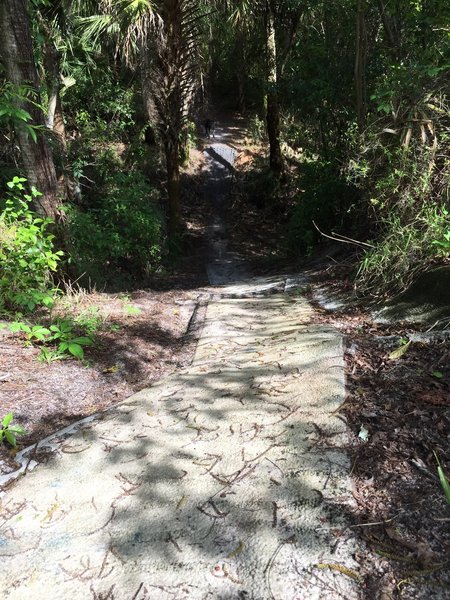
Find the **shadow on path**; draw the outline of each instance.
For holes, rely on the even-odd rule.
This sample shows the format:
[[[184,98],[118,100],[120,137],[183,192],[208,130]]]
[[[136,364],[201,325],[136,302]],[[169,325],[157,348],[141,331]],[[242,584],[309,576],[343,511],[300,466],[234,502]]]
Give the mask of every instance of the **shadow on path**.
[[[311,324],[312,309],[302,297],[279,293],[266,297],[223,297],[210,303],[192,367],[177,372],[101,415],[100,420],[82,424],[77,434],[54,442],[49,462],[29,473],[5,495],[0,514],[0,583],[8,598],[34,600],[51,591],[52,597],[64,600],[71,597],[98,600],[356,600],[361,597],[352,531],[347,526],[352,504],[348,478],[349,463],[342,449],[347,442],[344,423],[335,415],[344,398],[344,368],[341,337],[329,327]],[[211,202],[213,215],[208,230],[210,244],[208,272],[212,284],[246,283],[235,286],[235,293],[252,296],[256,289],[241,258],[228,250],[227,220],[233,148],[215,144],[213,152],[207,152],[208,180],[204,190]],[[232,284],[222,290],[233,296]]]

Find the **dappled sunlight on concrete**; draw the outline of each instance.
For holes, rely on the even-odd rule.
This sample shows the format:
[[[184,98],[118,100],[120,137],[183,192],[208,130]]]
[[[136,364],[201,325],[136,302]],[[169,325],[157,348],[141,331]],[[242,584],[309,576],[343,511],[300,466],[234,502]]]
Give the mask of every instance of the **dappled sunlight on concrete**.
[[[76,436],[67,439],[47,464],[32,472],[7,497],[1,513],[9,524],[0,547],[0,555],[8,565],[9,581],[26,583],[26,591],[19,587],[14,598],[34,597],[51,578],[53,589],[62,590],[61,599],[71,592],[93,597],[132,598],[196,598],[266,598],[331,597],[357,598],[356,592],[343,575],[320,573],[323,583],[318,587],[314,564],[342,560],[351,568],[352,541],[344,526],[348,500],[347,459],[339,448],[346,441],[343,423],[330,415],[342,402],[343,368],[340,336],[326,328],[307,323],[312,310],[305,304],[280,295],[266,298],[224,299],[209,305],[203,336],[192,367],[174,374],[104,414],[99,423],[86,425]]]
[[[235,149],[218,141],[234,137],[233,127],[221,128],[205,153],[209,177],[204,190],[213,205],[209,234],[208,277],[214,287],[193,364],[169,376],[94,419],[80,423],[72,436],[59,436],[45,443],[52,451],[47,460],[21,478],[3,497],[0,512],[0,580],[5,598],[32,600],[50,592],[52,599],[133,600],[352,600],[361,597],[354,556],[356,544],[348,524],[353,503],[350,491],[348,460],[343,450],[348,441],[344,424],[335,414],[344,398],[344,373],[341,335],[328,327],[311,324],[313,310],[303,298],[286,293],[301,288],[303,277],[251,278],[242,259],[228,249],[228,199]],[[21,458],[33,466],[33,449],[28,449]],[[331,564],[344,569],[326,568]]]

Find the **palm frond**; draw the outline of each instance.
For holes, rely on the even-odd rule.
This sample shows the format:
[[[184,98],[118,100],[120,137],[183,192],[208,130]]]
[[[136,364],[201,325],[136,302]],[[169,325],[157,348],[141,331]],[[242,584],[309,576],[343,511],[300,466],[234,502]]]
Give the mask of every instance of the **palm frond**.
[[[81,32],[81,39],[94,45],[98,45],[101,38],[106,35],[111,36],[119,33],[120,29],[118,25],[114,20],[111,14],[99,14],[86,17],[81,17],[76,20],[76,26]]]

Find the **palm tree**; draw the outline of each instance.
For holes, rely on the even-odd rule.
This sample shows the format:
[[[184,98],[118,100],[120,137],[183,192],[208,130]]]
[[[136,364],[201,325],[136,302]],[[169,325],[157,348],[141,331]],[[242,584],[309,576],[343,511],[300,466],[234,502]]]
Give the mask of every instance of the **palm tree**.
[[[84,35],[91,40],[100,40],[104,34],[116,39],[117,50],[121,52],[128,65],[140,68],[144,101],[148,116],[156,117],[160,136],[164,149],[167,174],[168,220],[168,234],[173,240],[179,235],[181,228],[180,191],[180,156],[181,142],[198,80],[197,55],[197,39],[199,35],[199,22],[202,17],[201,4],[192,0],[102,0],[98,4],[103,13],[83,18],[80,23],[84,26]]]
[[[159,2],[157,36],[147,37],[143,50],[145,58],[151,58],[146,64],[147,70],[147,79],[153,80],[152,95],[158,119],[159,132],[163,143],[167,168],[169,207],[168,231],[172,238],[178,235],[181,225],[180,200],[180,158],[183,135],[198,82],[198,71],[196,49],[196,41],[199,34],[198,23],[201,16],[197,3],[187,0],[164,0]]]

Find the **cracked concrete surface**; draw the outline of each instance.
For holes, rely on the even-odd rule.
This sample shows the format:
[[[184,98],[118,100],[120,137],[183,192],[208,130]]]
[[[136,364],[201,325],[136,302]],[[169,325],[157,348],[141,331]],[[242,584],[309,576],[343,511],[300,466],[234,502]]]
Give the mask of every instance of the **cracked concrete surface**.
[[[300,295],[285,293],[295,287],[290,279],[242,281],[222,289],[223,295],[210,303],[193,364],[142,391],[92,421],[80,424],[76,433],[53,443],[54,449],[45,464],[40,464],[6,489],[0,509],[0,582],[4,597],[29,600],[51,594],[52,599],[89,598],[96,600],[215,600],[273,600],[356,599],[361,597],[355,542],[347,523],[352,506],[348,460],[342,448],[348,442],[344,423],[335,414],[344,398],[344,369],[341,336],[331,328],[311,324],[312,309]],[[232,273],[233,260],[210,267]],[[223,271],[214,282],[226,278]]]

